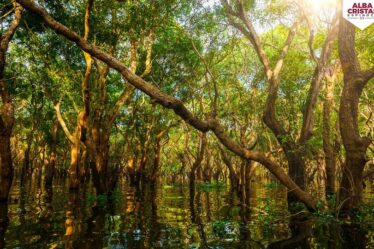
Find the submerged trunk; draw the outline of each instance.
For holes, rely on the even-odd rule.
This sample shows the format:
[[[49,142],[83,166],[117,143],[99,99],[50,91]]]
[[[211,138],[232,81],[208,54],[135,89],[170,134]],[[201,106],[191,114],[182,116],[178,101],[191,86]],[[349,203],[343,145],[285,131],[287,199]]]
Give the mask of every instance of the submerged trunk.
[[[93,177],[94,185],[96,189],[99,194],[103,194],[108,193],[109,189],[108,190],[109,185],[108,172],[108,150],[103,147],[107,147],[104,145],[99,145],[97,149],[96,155],[95,158],[95,166],[93,169]]]
[[[113,168],[115,169],[110,170],[109,165],[109,150],[110,146],[109,143],[110,131],[105,131],[97,126],[93,129],[94,155],[94,162],[91,163],[92,177],[94,185],[98,194],[110,194],[114,188],[118,179],[118,168]],[[96,132],[102,130],[101,134]]]

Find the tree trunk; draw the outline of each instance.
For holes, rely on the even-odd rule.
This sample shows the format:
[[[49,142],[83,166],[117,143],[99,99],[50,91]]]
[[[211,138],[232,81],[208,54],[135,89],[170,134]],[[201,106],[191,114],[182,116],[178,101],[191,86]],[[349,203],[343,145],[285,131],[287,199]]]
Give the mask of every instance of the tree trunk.
[[[52,186],[53,176],[54,178],[55,172],[56,162],[57,154],[57,150],[56,152],[57,146],[57,138],[58,122],[56,122],[52,128],[51,132],[51,136],[52,140],[51,147],[50,157],[48,165],[46,165],[45,174],[45,185],[49,187]]]
[[[13,177],[13,168],[10,143],[14,122],[14,109],[11,97],[8,91],[4,77],[4,73],[6,62],[6,55],[9,44],[21,20],[22,8],[17,2],[13,2],[15,12],[14,17],[9,26],[0,36],[0,95],[2,103],[0,107],[0,201],[7,201]]]
[[[225,152],[224,153],[223,148],[220,148],[221,152],[221,157],[224,163],[227,167],[229,171],[230,185],[232,190],[237,191],[239,190],[239,179],[232,164],[230,160],[227,156]]]
[[[339,54],[344,76],[344,84],[341,97],[339,113],[340,131],[342,137],[342,141],[346,152],[345,162],[342,169],[342,178],[339,189],[338,198],[341,208],[341,214],[346,214],[355,209],[362,203],[363,181],[363,171],[367,160],[366,155],[366,151],[371,142],[370,138],[360,136],[358,125],[358,107],[360,97],[365,86],[370,79],[374,77],[374,67],[366,71],[361,71],[355,48],[355,27],[341,17],[339,31]]]
[[[110,191],[109,187],[108,162],[108,149],[106,148],[108,144],[109,143],[104,143],[100,145],[96,145],[97,149],[95,157],[95,166],[93,170],[94,174],[93,175],[94,185],[96,189],[99,194],[105,194],[109,192]]]
[[[30,172],[30,156],[32,141],[32,137],[29,133],[29,135],[27,139],[27,147],[24,153],[24,160],[23,165],[21,171],[21,178],[20,180],[22,185],[26,178],[26,177]]]
[[[150,178],[152,184],[155,184],[157,180],[157,174],[159,169],[160,159],[161,147],[160,143],[160,139],[156,139],[154,147],[154,158],[153,165],[151,173]]]
[[[211,182],[212,175],[212,171],[210,161],[210,157],[211,156],[207,155],[205,164],[203,170],[203,178],[204,182]]]
[[[13,169],[11,151],[10,141],[11,135],[11,130],[3,130],[0,134],[0,144],[1,148],[0,157],[0,177],[1,181],[0,182],[0,201],[6,201],[8,198],[10,188],[12,184],[13,176]]]
[[[358,207],[362,203],[363,181],[363,173],[365,165],[368,160],[366,157],[366,151],[370,143],[370,139],[365,137],[360,137],[358,131],[357,118],[359,97],[361,93],[356,92],[356,82],[345,81],[342,94],[339,113],[341,136],[346,153],[345,162],[342,166],[342,178],[339,190],[339,201],[342,205],[342,214]]]
[[[306,170],[304,158],[302,153],[287,151],[286,150],[286,155],[288,163],[288,173],[291,178],[300,188],[305,189],[305,182]],[[291,195],[289,199],[294,199],[294,196]]]
[[[89,177],[89,159],[88,150],[86,149],[82,149],[80,161],[79,166],[79,179],[81,183],[84,183]]]
[[[334,105],[334,101],[333,96],[335,79],[333,70],[331,69],[326,76],[326,88],[325,86],[326,93],[325,100],[323,104],[323,148],[325,156],[325,166],[326,174],[325,187],[326,199],[334,195],[336,191],[335,188],[336,176],[335,178],[336,172],[336,158],[335,147],[333,143],[332,133],[333,131],[330,124],[331,122],[331,112]]]
[[[71,144],[71,150],[70,152],[71,156],[71,160],[69,170],[69,188],[72,189],[78,189],[79,185],[78,171],[79,161],[79,152],[80,148],[78,140],[77,143],[75,143]]]
[[[200,134],[199,148],[198,151],[196,158],[191,168],[190,175],[190,188],[194,188],[195,181],[196,177],[197,170],[201,168],[201,164],[204,158],[205,149],[207,144],[206,138],[206,134],[204,133]]]
[[[130,158],[127,163],[127,167],[128,177],[129,175],[130,186],[135,186],[135,174],[134,161],[136,161],[136,159]]]

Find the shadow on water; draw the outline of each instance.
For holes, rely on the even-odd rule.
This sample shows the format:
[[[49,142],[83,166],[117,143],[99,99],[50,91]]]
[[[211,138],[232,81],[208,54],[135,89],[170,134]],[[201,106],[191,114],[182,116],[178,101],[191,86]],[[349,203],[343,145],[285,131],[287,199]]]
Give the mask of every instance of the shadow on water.
[[[306,248],[328,248],[332,249],[359,248],[373,248],[374,238],[373,226],[330,220],[322,222],[312,215],[290,215],[287,210],[287,205],[283,189],[271,190],[258,187],[251,190],[249,206],[240,205],[236,195],[225,187],[217,188],[178,186],[144,186],[139,190],[120,184],[111,197],[94,195],[92,186],[88,184],[79,191],[68,191],[67,185],[59,183],[53,189],[41,188],[36,184],[27,183],[13,189],[9,204],[0,204],[0,248],[45,248],[50,249],[65,248],[100,249],[104,248],[115,249],[149,249],[153,248],[176,249],[219,249]]]

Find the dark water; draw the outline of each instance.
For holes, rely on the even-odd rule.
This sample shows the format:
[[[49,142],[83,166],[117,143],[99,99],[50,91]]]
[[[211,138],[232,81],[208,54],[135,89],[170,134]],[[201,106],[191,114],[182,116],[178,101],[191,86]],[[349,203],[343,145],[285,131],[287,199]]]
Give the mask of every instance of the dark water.
[[[258,186],[252,188],[250,210],[241,207],[235,197],[226,187],[212,188],[204,186],[196,188],[195,198],[191,200],[189,188],[184,186],[161,186],[157,188],[145,188],[141,194],[121,183],[113,197],[107,200],[105,196],[94,197],[92,186],[87,186],[78,193],[69,193],[66,184],[59,183],[54,186],[53,194],[38,187],[33,183],[28,183],[24,188],[14,187],[12,192],[11,201],[8,206],[0,205],[0,248],[93,248],[123,249],[156,248],[185,249],[200,248],[225,249],[240,248],[374,248],[374,224],[358,224],[347,222],[336,222],[325,216],[315,216],[311,217],[289,216],[285,199],[286,191],[281,188]],[[9,223],[5,220],[9,216]]]

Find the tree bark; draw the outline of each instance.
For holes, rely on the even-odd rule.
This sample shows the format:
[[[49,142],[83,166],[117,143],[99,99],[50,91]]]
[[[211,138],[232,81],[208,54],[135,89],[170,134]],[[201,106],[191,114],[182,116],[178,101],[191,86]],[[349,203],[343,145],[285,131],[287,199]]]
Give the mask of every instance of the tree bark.
[[[323,104],[323,148],[325,156],[325,168],[326,172],[325,189],[326,197],[328,198],[336,194],[336,188],[335,184],[336,180],[336,152],[335,147],[333,143],[332,129],[330,124],[331,122],[331,113],[334,106],[334,101],[333,97],[335,81],[335,73],[332,68],[326,72],[325,100]]]
[[[11,135],[11,130],[3,131],[5,130],[3,130],[0,135],[0,143],[1,147],[0,160],[0,175],[1,179],[0,186],[0,201],[6,201],[8,197],[9,191],[12,184],[13,176],[13,169],[11,151],[10,141]]]
[[[345,161],[342,171],[342,178],[339,189],[338,198],[341,208],[341,214],[345,214],[356,208],[362,203],[363,183],[363,171],[367,160],[366,155],[366,151],[371,142],[370,138],[360,136],[358,124],[358,110],[359,100],[363,90],[370,79],[374,77],[374,67],[366,71],[361,71],[355,48],[355,27],[350,23],[341,17],[339,32],[339,54],[344,76],[344,84],[340,104],[339,114],[340,132],[342,137],[342,141],[346,152]]]

